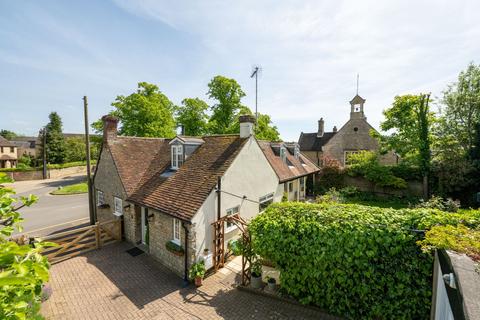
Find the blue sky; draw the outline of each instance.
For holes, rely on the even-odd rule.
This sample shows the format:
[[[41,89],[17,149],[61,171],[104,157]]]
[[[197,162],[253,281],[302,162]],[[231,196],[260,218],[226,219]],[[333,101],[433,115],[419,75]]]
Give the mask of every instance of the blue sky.
[[[0,1],[0,127],[28,135],[35,134],[48,120],[49,111],[57,111],[63,119],[65,132],[83,132],[82,96],[89,96],[90,116],[92,121],[109,111],[111,103],[117,95],[133,92],[140,81],[154,82],[177,105],[184,97],[198,97],[206,100],[207,82],[217,74],[235,78],[246,92],[245,104],[254,108],[254,83],[249,76],[253,65],[260,64],[263,70],[259,82],[259,112],[270,114],[285,140],[296,140],[301,132],[315,132],[318,118],[324,117],[327,130],[343,124],[349,117],[349,101],[355,94],[356,73],[360,73],[360,95],[367,99],[365,110],[369,121],[376,128],[382,118],[381,111],[390,105],[395,95],[409,93],[432,92],[433,96],[440,96],[442,91],[471,60],[480,63],[480,1],[369,1],[127,1]]]

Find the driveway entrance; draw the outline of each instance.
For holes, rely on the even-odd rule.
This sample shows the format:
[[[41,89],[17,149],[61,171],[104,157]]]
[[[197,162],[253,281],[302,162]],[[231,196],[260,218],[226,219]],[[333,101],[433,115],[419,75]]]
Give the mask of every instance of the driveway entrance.
[[[228,266],[205,280],[203,286],[197,289],[191,285],[183,289],[183,280],[169,271],[145,254],[134,257],[125,252],[133,246],[122,242],[56,264],[51,267],[51,278],[50,282],[53,292],[52,296],[42,306],[42,314],[48,319],[223,319],[334,319],[334,318],[309,309],[235,289],[233,285],[237,272]]]

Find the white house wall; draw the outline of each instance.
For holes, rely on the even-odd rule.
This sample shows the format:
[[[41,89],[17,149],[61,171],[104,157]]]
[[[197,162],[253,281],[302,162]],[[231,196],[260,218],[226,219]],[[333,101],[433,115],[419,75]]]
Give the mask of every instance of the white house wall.
[[[278,178],[254,138],[250,138],[239,153],[222,178],[222,190],[229,193],[240,196],[236,197],[223,192],[221,193],[221,216],[226,216],[226,210],[240,205],[240,216],[248,221],[254,217],[259,213],[259,206],[258,202],[259,198],[268,194],[274,193],[274,202],[281,201],[283,193],[283,186],[279,184]],[[212,191],[202,206],[192,220],[196,234],[196,249],[197,255],[203,252],[203,248],[208,248],[212,253],[213,249],[213,229],[211,225],[216,219],[217,215],[217,195],[214,189]],[[238,230],[234,230],[225,234],[226,242],[238,234]],[[241,199],[244,195],[249,199],[256,202]]]

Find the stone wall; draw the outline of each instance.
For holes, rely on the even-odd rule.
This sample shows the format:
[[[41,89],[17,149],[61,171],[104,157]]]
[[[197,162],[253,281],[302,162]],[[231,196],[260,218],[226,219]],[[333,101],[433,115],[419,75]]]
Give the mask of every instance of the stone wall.
[[[77,166],[73,167],[59,169],[47,169],[47,178],[56,179],[68,176],[75,174],[86,174],[86,166]],[[39,180],[43,179],[43,170],[41,169],[39,170],[25,171],[7,172],[3,172],[8,176],[16,181]]]
[[[115,218],[116,217],[113,213],[114,209],[114,196],[123,199],[124,215],[129,204],[124,201],[127,197],[113,161],[111,154],[107,148],[104,148],[102,152],[96,173],[93,186],[94,186],[94,193],[95,201],[97,204],[98,189],[104,193],[104,199],[108,207],[102,209],[97,207],[97,219],[100,221],[107,221]]]
[[[383,195],[388,196],[400,196],[407,197],[405,196],[421,197],[423,193],[422,184],[420,181],[407,181],[407,189],[398,189],[383,187],[377,187],[371,182],[362,177],[353,177],[345,175],[343,182],[344,186],[353,186],[361,191],[366,192],[371,192],[381,196]]]
[[[154,210],[149,210],[149,252],[153,257],[178,275],[183,277],[184,271],[184,256],[179,256],[166,249],[166,243],[173,239],[173,217]],[[188,266],[195,262],[196,243],[195,239],[196,239],[195,229],[193,225],[187,223],[187,229],[189,230],[188,243]],[[185,249],[185,230],[181,226],[180,231],[181,246]]]

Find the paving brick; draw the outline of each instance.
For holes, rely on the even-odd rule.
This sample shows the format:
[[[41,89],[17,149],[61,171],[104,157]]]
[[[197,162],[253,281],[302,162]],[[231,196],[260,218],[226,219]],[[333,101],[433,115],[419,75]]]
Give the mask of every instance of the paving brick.
[[[54,293],[42,306],[42,314],[48,319],[210,319],[334,319],[333,317],[302,307],[234,289],[233,276],[217,273],[205,279],[203,286],[197,289],[191,285],[184,288],[182,279],[146,255],[132,257],[124,251],[132,246],[123,242],[70,259],[52,266],[50,283]]]

